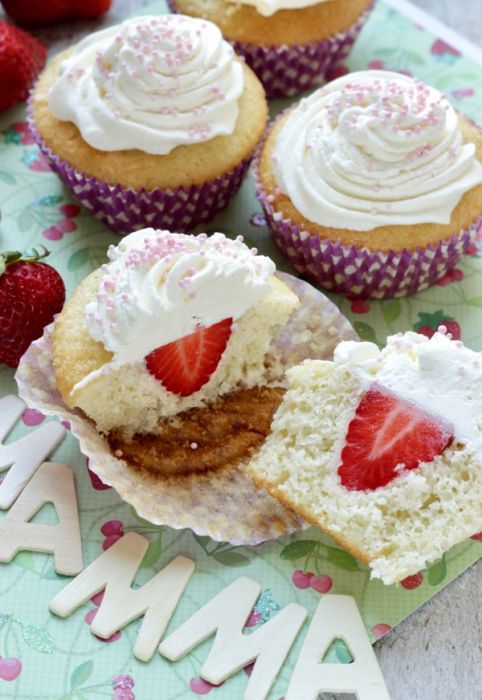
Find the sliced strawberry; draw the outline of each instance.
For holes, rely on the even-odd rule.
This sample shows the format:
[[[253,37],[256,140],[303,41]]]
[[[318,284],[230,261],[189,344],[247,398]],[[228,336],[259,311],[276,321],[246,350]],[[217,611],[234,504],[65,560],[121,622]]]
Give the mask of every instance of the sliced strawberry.
[[[342,483],[349,490],[373,490],[387,484],[403,471],[415,469],[423,462],[430,462],[446,448],[453,441],[453,426],[443,418],[432,414],[410,402],[403,399],[379,384],[375,383],[364,394],[349,425],[344,448],[341,455],[342,465],[337,469]]]
[[[231,333],[232,325],[232,318],[227,318],[207,328],[201,327],[193,333],[180,339],[160,347],[151,352],[146,358],[147,370],[161,382],[166,389],[180,396],[188,396],[199,390],[205,384],[216,369],[224,352]]]

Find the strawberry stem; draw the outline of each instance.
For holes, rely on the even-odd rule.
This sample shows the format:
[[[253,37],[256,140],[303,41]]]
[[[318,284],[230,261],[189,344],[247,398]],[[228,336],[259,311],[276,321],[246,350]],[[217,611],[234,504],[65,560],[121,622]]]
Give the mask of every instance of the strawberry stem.
[[[0,276],[4,273],[8,265],[18,261],[31,262],[37,262],[47,257],[51,253],[44,245],[40,245],[41,250],[40,251],[35,248],[29,249],[23,252],[17,251],[6,251],[0,254]]]

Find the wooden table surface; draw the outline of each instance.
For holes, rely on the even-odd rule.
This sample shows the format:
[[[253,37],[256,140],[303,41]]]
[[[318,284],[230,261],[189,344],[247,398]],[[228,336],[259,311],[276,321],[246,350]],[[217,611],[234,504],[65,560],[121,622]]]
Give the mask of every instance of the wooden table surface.
[[[482,559],[398,626],[375,645],[376,653],[393,700],[482,700],[482,613],[479,606],[482,596]],[[432,15],[479,46],[482,44],[482,0],[412,0],[413,4]],[[99,27],[99,23],[82,22],[75,25],[43,29],[35,32],[54,52]],[[114,0],[108,19],[120,20],[147,4],[152,0]],[[322,700],[331,700],[355,697],[324,695]]]

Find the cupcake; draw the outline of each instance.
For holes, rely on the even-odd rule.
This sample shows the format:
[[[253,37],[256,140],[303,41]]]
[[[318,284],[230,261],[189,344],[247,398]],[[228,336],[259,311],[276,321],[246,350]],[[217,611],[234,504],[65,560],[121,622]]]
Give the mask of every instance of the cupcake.
[[[263,88],[253,72],[236,57],[231,46],[223,40],[219,29],[209,22],[182,16],[149,16],[134,18],[89,36],[54,59],[42,74],[31,95],[30,123],[35,139],[55,170],[79,202],[116,232],[124,233],[150,226],[186,231],[213,218],[226,204],[239,187],[266,123],[267,109]]]
[[[254,484],[246,473],[246,466],[268,435],[273,414],[285,393],[285,369],[308,357],[329,358],[340,340],[357,337],[335,306],[307,283],[275,270],[274,262],[244,245],[240,237],[233,241],[220,234],[195,236],[148,229],[129,234],[108,251],[109,262],[84,279],[53,323],[23,357],[16,376],[20,394],[30,406],[69,422],[90,467],[106,483],[116,488],[121,497],[135,508],[141,517],[160,525],[193,529],[196,533],[236,544],[253,544],[296,531],[305,525],[302,518]]]
[[[67,406],[81,409],[108,438],[114,450],[121,449],[135,464],[164,473],[180,473],[224,466],[259,443],[270,427],[271,417],[282,396],[283,369],[270,352],[271,339],[299,304],[298,297],[275,276],[274,262],[248,248],[241,240],[229,240],[222,234],[191,236],[146,228],[126,237],[119,246],[109,248],[109,263],[83,280],[56,320],[53,335],[53,364],[58,388]]]
[[[258,485],[267,487],[273,495],[328,533],[357,558],[369,565],[372,576],[391,584],[417,572],[442,556],[449,548],[482,529],[482,424],[482,355],[468,349],[459,341],[451,341],[442,326],[431,339],[411,332],[390,337],[385,348],[381,351],[372,343],[342,342],[335,351],[334,362],[308,361],[288,371],[289,387],[273,421],[271,434],[248,468]]]
[[[365,71],[339,78],[284,113],[273,125],[261,149],[257,166],[258,193],[275,241],[297,271],[326,288],[356,298],[386,298],[414,293],[433,284],[455,265],[474,239],[482,221],[482,136],[479,129],[456,112],[439,92],[407,76],[383,71]]]
[[[374,0],[167,0],[173,11],[196,17],[203,17],[218,25],[226,39],[231,42],[238,54],[242,55],[261,80],[269,97],[285,97],[292,96],[329,80],[335,68],[348,54],[363,25],[368,17]]]

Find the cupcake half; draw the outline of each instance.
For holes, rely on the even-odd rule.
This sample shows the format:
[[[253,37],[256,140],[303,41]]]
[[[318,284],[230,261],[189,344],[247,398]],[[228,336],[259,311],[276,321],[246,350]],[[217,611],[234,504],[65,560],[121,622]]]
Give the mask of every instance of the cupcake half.
[[[269,97],[284,97],[293,96],[328,80],[334,69],[347,55],[370,13],[375,0],[167,0],[173,11],[196,17],[204,17],[219,26],[224,36],[244,58],[261,80]]]
[[[225,466],[261,442],[282,395],[283,368],[269,352],[272,338],[299,304],[298,297],[274,275],[275,267],[270,259],[250,251],[241,240],[231,241],[222,234],[191,236],[147,229],[128,235],[120,245],[109,249],[110,262],[83,280],[55,322],[53,337],[53,361],[57,384],[67,406],[81,408],[112,444],[130,454],[134,464],[151,463],[154,449],[159,458],[149,467],[162,473],[179,473]]]
[[[116,232],[125,233],[148,226],[187,231],[213,218],[226,204],[239,187],[266,123],[267,109],[263,88],[253,72],[236,57],[231,46],[223,40],[219,29],[209,22],[182,16],[148,16],[135,18],[88,36],[77,45],[56,57],[42,74],[31,95],[30,125],[37,142],[55,170],[80,202]]]
[[[148,229],[128,235],[118,246],[109,248],[109,262],[82,282],[55,321],[23,357],[16,376],[20,394],[30,405],[68,421],[91,468],[145,519],[157,524],[192,529],[198,534],[237,544],[254,544],[296,531],[305,525],[303,519],[254,484],[244,468],[268,435],[272,418],[285,390],[285,369],[308,357],[329,358],[340,340],[357,337],[335,306],[307,283],[276,271],[272,261],[247,248],[240,239],[230,240],[221,234],[192,236]]]
[[[482,356],[449,339],[442,328],[430,339],[411,332],[390,337],[382,352],[372,343],[342,342],[336,350],[334,362],[308,361],[288,371],[289,387],[273,421],[271,434],[248,468],[258,485],[268,488],[273,495],[328,533],[356,557],[370,566],[372,575],[390,584],[416,573],[443,555],[449,548],[482,529],[482,427],[481,422]]]
[[[481,223],[482,207],[482,132],[456,111],[438,91],[406,76],[382,71],[366,71],[345,76],[320,89],[281,116],[274,124],[260,151],[257,167],[258,193],[275,240],[280,248],[300,273],[329,289],[354,297],[388,298],[417,292],[434,283],[454,266],[474,239]]]

